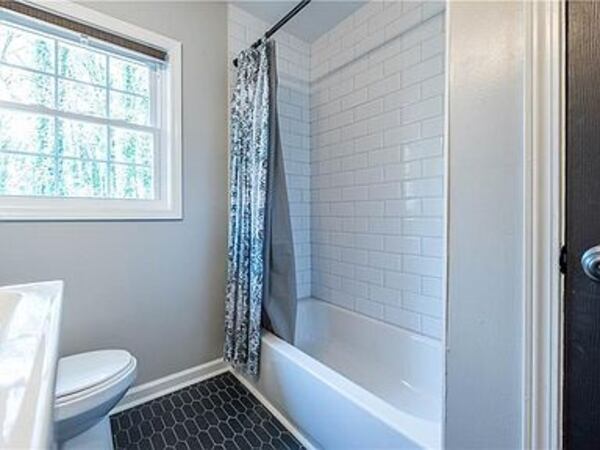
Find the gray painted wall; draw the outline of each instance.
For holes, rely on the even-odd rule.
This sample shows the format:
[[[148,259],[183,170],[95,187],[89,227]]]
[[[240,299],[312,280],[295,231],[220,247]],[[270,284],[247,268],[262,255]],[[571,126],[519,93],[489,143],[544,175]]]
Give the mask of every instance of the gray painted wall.
[[[185,3],[161,2],[85,2],[86,6],[176,39],[183,43],[183,83],[184,221],[142,222],[0,223],[0,285],[62,278],[66,282],[61,353],[65,354],[103,348],[117,347],[129,349],[139,360],[138,384],[188,368],[221,356],[225,267],[227,190],[226,104],[227,24],[225,3],[190,2]]]
[[[521,447],[522,285],[523,129],[524,10],[521,2],[450,2],[448,10],[450,47],[449,52],[449,220],[448,243],[449,283],[448,297],[446,449],[516,449]]]

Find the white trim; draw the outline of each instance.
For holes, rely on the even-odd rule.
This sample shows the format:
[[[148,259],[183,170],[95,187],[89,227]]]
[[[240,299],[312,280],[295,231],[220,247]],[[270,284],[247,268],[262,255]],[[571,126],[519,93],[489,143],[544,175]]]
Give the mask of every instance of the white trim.
[[[156,177],[160,189],[157,200],[132,200],[28,197],[10,196],[0,196],[0,221],[43,220],[164,220],[182,219],[182,71],[181,43],[172,39],[106,15],[67,0],[54,1],[32,0],[30,3],[60,15],[103,29],[166,51],[168,55],[168,64],[158,68],[163,93],[160,122],[162,132],[160,138],[161,157]]]
[[[524,106],[525,113],[524,210],[524,249],[523,294],[524,298],[523,321],[524,336],[523,359],[523,449],[558,449],[562,447],[561,425],[562,417],[562,320],[561,300],[562,280],[558,266],[561,242],[562,216],[563,100],[564,5],[562,1],[524,2],[526,23],[525,99]]]
[[[129,390],[122,400],[113,409],[110,414],[114,414],[139,405],[181,389],[204,380],[226,372],[230,369],[223,361],[221,357],[201,365],[190,368],[137,386]]]
[[[309,450],[316,450],[316,445],[312,443],[309,439],[305,437],[293,423],[288,420],[286,416],[279,411],[268,399],[247,380],[241,375],[231,368],[229,371],[237,378],[252,395],[256,397],[261,404],[297,439],[303,446]]]
[[[130,123],[120,119],[114,119],[64,111],[50,108],[40,105],[32,105],[14,102],[10,101],[0,100],[0,108],[13,111],[47,116],[99,125],[110,125],[110,126],[139,132],[156,133],[157,131],[155,126],[142,125],[134,123]],[[111,89],[107,89],[107,92],[117,92]],[[30,153],[36,155],[36,153]]]

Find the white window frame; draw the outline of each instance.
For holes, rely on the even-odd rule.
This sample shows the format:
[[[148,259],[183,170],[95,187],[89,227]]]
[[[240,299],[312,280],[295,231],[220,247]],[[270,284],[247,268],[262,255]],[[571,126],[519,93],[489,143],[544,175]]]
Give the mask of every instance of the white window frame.
[[[175,40],[66,0],[60,1],[30,1],[30,3],[49,11],[72,19],[148,45],[163,50],[167,53],[168,62],[162,70],[160,78],[162,95],[159,99],[161,115],[160,151],[157,155],[159,172],[155,179],[159,181],[156,190],[157,196],[156,200],[74,198],[10,196],[0,196],[0,221],[43,221],[62,220],[66,221],[103,220],[170,220],[182,218],[182,99],[181,62],[181,43]]]

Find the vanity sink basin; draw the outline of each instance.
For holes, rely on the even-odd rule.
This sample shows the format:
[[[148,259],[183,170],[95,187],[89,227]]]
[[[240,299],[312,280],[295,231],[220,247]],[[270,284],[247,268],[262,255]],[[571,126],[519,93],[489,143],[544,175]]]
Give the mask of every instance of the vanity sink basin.
[[[51,448],[53,439],[53,409],[55,380],[58,357],[58,342],[63,286],[63,281],[54,281],[20,285],[0,287],[0,449],[27,448]]]

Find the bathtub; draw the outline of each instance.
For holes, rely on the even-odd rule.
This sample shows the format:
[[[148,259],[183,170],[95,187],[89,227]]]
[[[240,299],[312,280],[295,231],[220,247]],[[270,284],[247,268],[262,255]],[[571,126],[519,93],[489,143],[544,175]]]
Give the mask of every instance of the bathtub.
[[[302,299],[299,304],[295,347],[265,331],[262,339],[261,374],[258,380],[246,379],[259,394],[263,396],[316,448],[332,449],[367,448],[441,448],[442,350],[441,343],[315,299]]]

